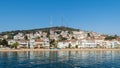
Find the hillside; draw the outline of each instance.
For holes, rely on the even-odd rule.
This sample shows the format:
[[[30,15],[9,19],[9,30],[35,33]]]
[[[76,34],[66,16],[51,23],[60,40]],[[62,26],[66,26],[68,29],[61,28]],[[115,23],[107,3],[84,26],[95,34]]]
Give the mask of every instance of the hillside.
[[[13,33],[12,34],[14,35],[20,32],[21,33],[25,34],[30,33],[34,33],[38,31],[49,32],[50,29],[54,30],[58,30],[69,31],[79,31],[79,29],[72,28],[68,27],[60,26],[55,26],[57,27],[53,27],[49,28],[51,27],[45,28],[34,29],[26,30],[21,30],[11,31],[1,32],[0,35],[5,35]]]
[[[39,28],[39,29],[30,29],[30,30],[16,30],[16,31],[6,31],[6,32],[2,32],[2,33],[0,33],[0,36],[8,35],[9,36],[9,38],[13,38],[13,36],[17,35],[18,33],[23,33],[25,35],[25,34],[29,34],[29,33],[35,33],[39,31],[42,31],[42,32],[47,32],[49,36],[49,32],[50,30],[61,30],[61,31],[69,31],[69,32],[72,32],[72,31],[79,31],[80,29],[71,28],[72,27],[56,26],[57,27]],[[107,34],[101,34],[101,36],[105,37],[105,40],[112,40],[112,39],[117,39],[120,38],[120,36],[117,36],[117,35],[107,35]],[[92,36],[92,32],[88,31],[81,30],[87,33],[86,34],[88,34]],[[97,34],[96,32],[93,32]],[[98,33],[99,34],[99,33]]]

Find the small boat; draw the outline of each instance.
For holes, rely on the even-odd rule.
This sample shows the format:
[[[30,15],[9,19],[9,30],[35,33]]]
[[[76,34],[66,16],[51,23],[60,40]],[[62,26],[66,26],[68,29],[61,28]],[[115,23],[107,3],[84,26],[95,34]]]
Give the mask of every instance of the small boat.
[[[57,48],[57,50],[61,50],[61,48]]]

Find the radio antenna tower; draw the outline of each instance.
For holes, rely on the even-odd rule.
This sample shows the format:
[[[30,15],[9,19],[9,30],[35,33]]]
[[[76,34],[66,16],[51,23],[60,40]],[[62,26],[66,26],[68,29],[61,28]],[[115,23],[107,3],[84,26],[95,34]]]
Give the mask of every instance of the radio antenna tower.
[[[61,18],[61,26],[65,26],[62,24],[64,23],[63,16]]]
[[[52,27],[52,15],[50,18],[50,27]]]

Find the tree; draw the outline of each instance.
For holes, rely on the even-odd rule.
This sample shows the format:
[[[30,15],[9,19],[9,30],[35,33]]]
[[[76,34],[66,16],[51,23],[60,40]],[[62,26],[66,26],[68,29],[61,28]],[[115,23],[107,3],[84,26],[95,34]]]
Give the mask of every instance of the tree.
[[[71,48],[72,45],[69,43],[69,47],[67,48]]]
[[[75,39],[74,35],[73,37],[72,35],[72,39]]]
[[[78,45],[76,45],[75,48],[78,48]]]
[[[61,35],[59,37],[59,41],[64,41],[68,39],[66,38]]]
[[[119,36],[115,34],[114,37],[117,39]]]
[[[20,43],[16,42],[12,44],[12,48],[13,46],[16,50],[17,48],[19,45],[19,44]]]
[[[110,40],[117,39],[117,37],[115,36],[107,36],[106,35],[105,40]]]
[[[13,39],[13,35],[11,31],[10,33],[7,34],[8,38],[6,39]]]
[[[57,41],[56,41],[53,39],[51,39],[50,42],[50,47],[58,48],[57,47]]]
[[[59,43],[55,41],[54,46],[54,48],[58,48],[57,43]]]
[[[28,40],[28,36],[27,35],[23,38],[26,40]]]
[[[87,36],[90,37],[91,37],[90,33],[87,33]]]
[[[8,45],[8,41],[5,39],[2,40],[2,45],[5,47],[9,46]]]
[[[40,39],[39,35],[38,37],[37,35],[36,39]]]
[[[0,38],[0,45],[2,45],[2,40]]]

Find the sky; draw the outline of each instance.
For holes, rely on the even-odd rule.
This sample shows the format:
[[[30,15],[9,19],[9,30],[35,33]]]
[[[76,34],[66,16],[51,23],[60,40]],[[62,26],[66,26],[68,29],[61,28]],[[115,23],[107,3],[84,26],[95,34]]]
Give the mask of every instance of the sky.
[[[6,31],[17,30],[24,30],[31,29],[49,27],[50,25],[51,20],[52,22],[52,26],[66,26],[80,29],[90,31],[99,32],[97,33],[114,34],[120,35],[120,0],[0,0],[0,32]]]

